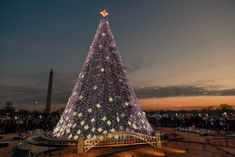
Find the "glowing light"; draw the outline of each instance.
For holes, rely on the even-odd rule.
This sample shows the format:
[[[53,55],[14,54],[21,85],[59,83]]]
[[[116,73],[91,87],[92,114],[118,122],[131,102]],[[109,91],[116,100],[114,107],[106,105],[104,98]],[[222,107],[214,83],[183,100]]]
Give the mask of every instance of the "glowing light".
[[[99,13],[104,17],[105,17],[110,14],[104,9],[104,10]]]
[[[113,100],[113,98],[111,97],[109,97],[109,101],[112,102]]]

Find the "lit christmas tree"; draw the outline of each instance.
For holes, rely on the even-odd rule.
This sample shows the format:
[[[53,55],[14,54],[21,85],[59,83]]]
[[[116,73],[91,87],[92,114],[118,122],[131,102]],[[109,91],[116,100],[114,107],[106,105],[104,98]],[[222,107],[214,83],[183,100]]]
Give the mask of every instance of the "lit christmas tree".
[[[53,132],[53,136],[59,138],[64,139],[77,140],[79,136],[83,136],[87,138],[90,138],[96,135],[110,133],[108,132],[123,131],[133,131],[145,134],[151,135],[153,131],[146,118],[145,115],[137,101],[133,88],[130,86],[124,66],[121,61],[121,57],[116,46],[116,44],[106,17],[108,14],[105,10],[100,13],[104,16],[101,19],[87,57],[73,91],[69,99],[63,114]]]

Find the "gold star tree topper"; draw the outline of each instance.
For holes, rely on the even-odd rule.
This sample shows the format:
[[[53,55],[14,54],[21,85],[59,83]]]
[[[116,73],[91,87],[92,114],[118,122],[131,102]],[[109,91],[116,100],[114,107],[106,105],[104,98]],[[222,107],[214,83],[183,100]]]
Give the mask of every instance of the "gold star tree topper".
[[[104,10],[99,13],[104,17],[105,17],[109,14],[104,8]]]

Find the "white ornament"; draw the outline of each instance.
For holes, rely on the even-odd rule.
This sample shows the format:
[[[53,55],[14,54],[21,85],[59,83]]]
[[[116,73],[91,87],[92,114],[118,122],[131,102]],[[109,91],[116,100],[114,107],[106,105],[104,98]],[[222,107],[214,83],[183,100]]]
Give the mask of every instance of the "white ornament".
[[[102,140],[105,138],[103,136],[99,136],[99,139]]]
[[[87,136],[88,139],[92,137],[91,136],[89,133]]]
[[[114,43],[111,44],[112,47],[116,47],[116,44]]]
[[[92,113],[92,109],[90,107],[87,111],[90,113],[91,111]]]
[[[104,121],[107,119],[105,116],[101,119]]]
[[[98,130],[100,133],[103,129],[102,128],[98,128]]]
[[[128,106],[130,104],[127,102],[125,102],[125,105]]]
[[[80,94],[79,99],[82,99],[83,97],[83,95],[81,95]]]
[[[85,122],[83,121],[80,122],[81,126],[83,126]]]
[[[76,134],[74,137],[74,140],[77,140],[78,138],[78,136]]]
[[[108,138],[112,138],[114,136],[112,134],[108,134]]]
[[[102,36],[105,36],[107,34],[103,33],[102,32]]]
[[[84,128],[86,130],[90,127],[87,125],[85,125]]]
[[[123,126],[119,126],[120,130],[123,130]]]
[[[70,133],[70,129],[66,129],[66,133]]]
[[[119,116],[124,117],[125,117],[125,113],[123,113]]]
[[[100,68],[102,69],[99,71],[104,72],[104,68]]]
[[[63,122],[62,118],[59,122],[59,124],[62,124]]]
[[[102,106],[98,103],[97,105],[96,103],[96,107],[99,108]]]
[[[78,117],[81,117],[83,115],[80,111],[80,113],[78,113]]]
[[[69,119],[69,117],[64,118],[66,119],[67,122]]]
[[[54,130],[54,133],[58,131],[60,129],[56,127]]]
[[[120,137],[117,135],[115,135],[114,138],[117,139]]]
[[[64,135],[65,133],[65,131],[62,131],[60,135]]]
[[[111,125],[111,121],[109,119],[107,122],[108,125]]]
[[[96,120],[93,118],[92,117],[91,122],[94,122]]]
[[[100,44],[99,47],[100,48],[104,47]]]
[[[106,59],[109,60],[109,56],[107,56]]]
[[[143,112],[144,117],[147,115],[145,114],[147,113]]]
[[[71,127],[73,125],[70,123],[69,122],[68,127]]]
[[[119,117],[116,118],[117,120],[118,123],[120,120],[120,118]]]
[[[137,129],[137,126],[134,124],[133,123],[133,128],[136,129]]]
[[[120,79],[117,81],[121,82],[124,80]]]
[[[96,128],[94,127],[90,130],[93,132],[94,132]]]
[[[112,102],[113,100],[113,98],[111,97],[109,97],[109,101]]]
[[[95,91],[97,88],[96,84],[93,88]]]

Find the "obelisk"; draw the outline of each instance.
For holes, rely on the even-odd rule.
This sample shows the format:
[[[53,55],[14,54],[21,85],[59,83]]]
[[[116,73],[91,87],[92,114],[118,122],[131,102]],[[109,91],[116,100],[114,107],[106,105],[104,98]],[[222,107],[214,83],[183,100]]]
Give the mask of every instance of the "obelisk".
[[[45,113],[50,113],[51,107],[51,103],[52,91],[53,77],[53,70],[51,69],[49,77],[49,80],[47,92],[47,97],[46,102]]]

